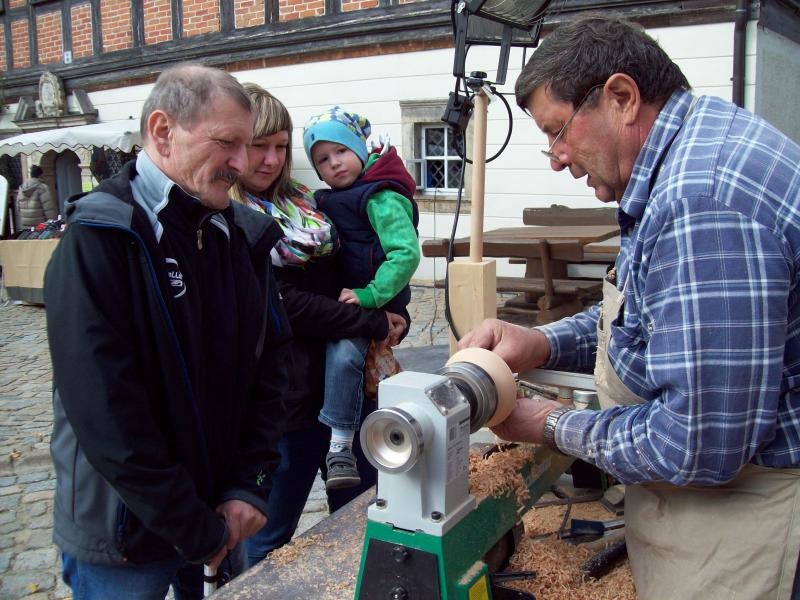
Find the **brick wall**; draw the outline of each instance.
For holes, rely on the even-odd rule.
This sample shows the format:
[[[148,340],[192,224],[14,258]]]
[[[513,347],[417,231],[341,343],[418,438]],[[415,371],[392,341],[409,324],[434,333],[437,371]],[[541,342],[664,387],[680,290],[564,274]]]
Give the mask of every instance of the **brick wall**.
[[[87,57],[93,55],[92,34],[93,28],[91,16],[91,5],[88,3],[72,6],[70,14],[73,59]]]
[[[380,5],[379,4],[378,0],[342,0],[341,7],[342,11],[346,12],[364,9],[374,8]]]
[[[101,53],[111,52],[133,48],[132,2],[141,2],[142,9],[144,45],[152,45],[172,41],[172,0],[99,0],[99,22],[93,20],[93,0],[74,0],[70,7],[71,48],[73,60],[94,56],[93,35],[99,35],[102,41]],[[189,38],[203,34],[219,32],[221,26],[220,7],[222,2],[233,3],[234,25],[238,30],[265,25],[265,4],[270,0],[181,0],[182,38]],[[62,63],[65,49],[62,13],[58,10],[42,12],[46,5],[42,5],[40,10],[35,11],[36,47],[38,64]],[[11,22],[9,29],[0,29],[0,71],[30,67],[33,61],[28,21],[23,17]],[[324,16],[326,0],[279,0],[279,21],[287,21]],[[378,8],[381,4],[380,0],[341,0],[342,13]],[[31,0],[6,0],[7,10],[27,6]],[[3,37],[11,35],[11,51],[7,53]],[[397,0],[403,4],[424,0]]]
[[[100,7],[100,14],[102,38],[102,52],[110,52],[126,49],[132,47],[132,33],[131,0],[101,0]]]
[[[238,29],[262,25],[265,23],[265,4],[264,0],[235,0],[234,6],[235,22],[235,27]]]
[[[171,0],[145,0],[143,3],[144,27],[144,40],[146,44],[155,44],[161,42],[172,40],[172,28],[171,21],[172,17]]]
[[[23,68],[31,66],[29,34],[28,33],[28,21],[26,19],[12,21],[11,25],[12,47],[13,59],[12,68]]]
[[[182,8],[183,28],[183,33],[185,37],[191,37],[205,33],[216,32],[220,30],[219,4],[219,0],[184,0]]]
[[[36,16],[36,30],[37,50],[38,60],[40,64],[47,64],[63,61],[63,36],[61,18],[61,10],[40,14]]]
[[[279,21],[286,21],[325,15],[325,4],[324,0],[279,0]]]

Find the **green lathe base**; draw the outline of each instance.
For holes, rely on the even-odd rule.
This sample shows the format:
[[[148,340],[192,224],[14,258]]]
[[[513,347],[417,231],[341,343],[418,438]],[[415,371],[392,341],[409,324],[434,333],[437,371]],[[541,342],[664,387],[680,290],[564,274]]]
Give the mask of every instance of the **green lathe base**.
[[[398,529],[388,524],[367,520],[359,575],[355,596],[357,600],[382,600],[393,598],[400,600],[490,600],[492,596],[487,565],[482,561],[486,553],[514,527],[521,517],[555,482],[571,463],[571,458],[553,453],[543,448],[537,448],[534,460],[524,471],[526,484],[531,494],[521,507],[508,495],[497,498],[484,498],[475,509],[441,537],[429,534]]]

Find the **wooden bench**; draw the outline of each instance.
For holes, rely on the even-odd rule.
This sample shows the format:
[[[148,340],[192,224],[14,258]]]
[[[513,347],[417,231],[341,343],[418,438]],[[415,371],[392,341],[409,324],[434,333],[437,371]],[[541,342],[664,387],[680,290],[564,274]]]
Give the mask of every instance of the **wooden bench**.
[[[586,208],[571,208],[564,205],[554,204],[549,207],[543,208],[523,208],[523,224],[534,226],[572,226],[595,225],[617,225],[617,209],[612,207]],[[583,246],[583,256],[578,262],[582,263],[605,264],[611,265],[615,262],[618,248],[604,243],[594,243]],[[524,264],[527,260],[519,258],[513,258],[508,261],[512,264]]]
[[[522,293],[540,296],[545,294],[546,286],[543,278],[499,276],[496,279],[496,288],[498,292],[515,293]],[[602,288],[602,281],[593,279],[552,279],[555,295],[569,295],[588,296],[600,292]],[[438,279],[434,281],[434,287],[444,288],[446,280]]]
[[[594,208],[572,208],[562,205],[554,204],[547,208],[523,208],[523,223],[527,225],[550,226],[593,225],[617,224],[617,209],[612,207]]]
[[[612,265],[615,263],[619,250],[618,245],[612,245],[601,243],[588,244],[583,247],[583,259],[574,262],[596,264],[605,264]],[[509,264],[526,264],[528,259],[520,258],[509,258]]]
[[[497,281],[497,292],[518,292],[541,296],[547,292],[547,286],[544,278],[498,276]],[[602,288],[602,282],[598,280],[584,279],[552,279],[553,292],[555,295],[586,296],[600,292]]]
[[[602,286],[601,279],[568,278],[567,264],[587,262],[584,248],[587,244],[613,237],[617,229],[614,224],[606,224],[504,228],[483,233],[482,257],[504,257],[513,262],[520,261],[526,264],[524,277],[497,277],[497,292],[518,292],[521,296],[507,301],[506,305],[527,310],[536,309],[540,311],[538,322],[546,322],[582,310],[584,299],[599,297]],[[450,249],[449,239],[433,239],[422,242],[422,254],[426,257],[447,257]],[[470,238],[462,237],[453,241],[452,256],[465,256],[469,254]],[[593,262],[606,262],[604,255]]]
[[[602,243],[597,243],[595,244],[587,244],[584,248],[584,259],[580,262],[591,263],[607,263],[611,265],[615,263],[619,250],[618,245],[612,246]]]
[[[524,249],[514,245],[512,241],[492,241],[489,252],[502,252],[500,245],[508,244],[508,255],[513,256],[525,255],[525,259],[538,258],[541,269],[541,277],[534,276],[512,277],[504,276],[496,278],[496,291],[501,292],[517,292],[522,295],[519,299],[507,301],[508,306],[529,310],[535,306],[539,311],[538,322],[545,323],[581,310],[583,299],[599,295],[602,288],[602,282],[598,280],[555,278],[551,268],[551,260],[555,258],[562,260],[580,260],[583,255],[583,245],[578,240],[558,240],[554,241],[540,240],[538,244],[525,246]],[[450,241],[441,239],[423,241],[422,252],[425,257],[447,257]],[[462,239],[454,241],[454,248],[464,253],[468,242]],[[444,281],[436,281],[435,286],[444,287]],[[484,240],[484,251],[488,243]]]
[[[485,238],[483,244],[483,256],[501,256],[514,257],[524,260],[530,258],[542,258],[543,244],[532,244],[520,245],[514,239],[494,240]],[[579,240],[554,240],[548,241],[540,240],[545,242],[548,258],[556,260],[573,261],[580,261],[584,258],[583,246]],[[423,257],[448,257],[449,239],[431,239],[423,241],[421,246]],[[454,256],[468,256],[469,244],[469,239],[461,238],[454,241]]]

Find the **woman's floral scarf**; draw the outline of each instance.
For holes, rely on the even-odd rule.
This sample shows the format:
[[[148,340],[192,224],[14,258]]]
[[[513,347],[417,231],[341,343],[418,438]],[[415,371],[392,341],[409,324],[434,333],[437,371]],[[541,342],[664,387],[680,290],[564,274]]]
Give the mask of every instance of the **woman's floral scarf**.
[[[293,193],[288,197],[279,198],[273,202],[247,192],[246,197],[248,204],[252,208],[271,215],[283,230],[284,235],[271,251],[272,263],[277,266],[301,266],[308,261],[332,254],[337,249],[338,239],[335,234],[335,229],[331,221],[321,212],[316,207],[312,192],[306,186],[294,181]]]

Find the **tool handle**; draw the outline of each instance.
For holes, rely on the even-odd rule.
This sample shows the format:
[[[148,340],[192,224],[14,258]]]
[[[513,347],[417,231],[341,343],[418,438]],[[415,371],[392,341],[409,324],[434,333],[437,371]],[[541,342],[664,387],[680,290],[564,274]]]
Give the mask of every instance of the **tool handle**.
[[[611,570],[623,559],[627,556],[627,550],[625,538],[613,543],[587,560],[580,569],[587,575],[594,578],[600,578]]]
[[[203,591],[204,597],[210,596],[217,588],[218,580],[216,567],[213,567],[209,565],[204,565],[204,578]]]

